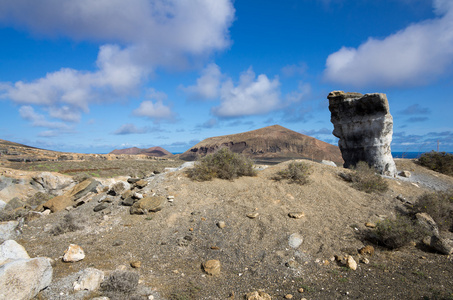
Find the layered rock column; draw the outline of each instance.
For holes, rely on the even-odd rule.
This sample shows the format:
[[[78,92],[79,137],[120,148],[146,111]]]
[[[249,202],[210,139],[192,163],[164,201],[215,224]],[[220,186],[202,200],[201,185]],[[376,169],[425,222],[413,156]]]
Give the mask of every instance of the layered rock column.
[[[339,147],[345,162],[344,167],[354,166],[360,161],[364,161],[375,168],[382,174],[396,177],[397,171],[391,152],[390,144],[392,140],[393,128],[393,119],[389,111],[389,105],[386,95],[381,93],[375,93],[363,95],[359,93],[346,93],[342,91],[333,91],[328,95],[329,103],[329,109],[331,113],[331,121],[334,126],[333,135],[339,138]]]

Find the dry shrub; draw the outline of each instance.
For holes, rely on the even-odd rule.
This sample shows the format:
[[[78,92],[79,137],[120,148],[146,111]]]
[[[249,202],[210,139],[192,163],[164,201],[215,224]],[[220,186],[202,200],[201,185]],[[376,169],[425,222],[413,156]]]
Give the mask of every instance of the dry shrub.
[[[422,154],[418,161],[421,165],[432,170],[451,176],[453,176],[453,154],[444,152],[438,152],[433,151]]]
[[[365,162],[362,161],[357,163],[357,165],[353,169],[355,172],[350,175],[350,180],[353,184],[354,188],[358,190],[363,191],[367,193],[378,192],[385,192],[388,188],[388,184],[380,175],[376,174],[375,169],[371,167]]]
[[[243,176],[256,176],[256,171],[253,167],[253,161],[245,156],[233,152],[228,148],[221,148],[215,153],[207,155],[198,161],[193,168],[186,171],[187,175],[192,179],[198,181],[207,181],[216,178],[231,180]]]
[[[418,198],[418,200],[414,206],[413,209],[415,213],[422,212],[429,214],[434,220],[437,224],[441,230],[448,230],[453,231],[453,190],[448,190],[450,191],[442,192],[428,193],[424,194]]]
[[[285,179],[290,181],[292,183],[296,183],[302,185],[307,183],[308,182],[308,178],[310,174],[310,167],[306,164],[302,162],[290,162],[292,163],[288,164],[287,168],[278,172],[272,179],[278,181]]]
[[[139,280],[139,274],[134,272],[126,271],[114,271],[106,280],[102,282],[101,286],[102,290],[108,293],[110,292],[119,293],[125,293],[125,294],[133,292],[137,288]]]
[[[67,232],[73,232],[78,230],[83,229],[83,226],[78,225],[77,222],[78,222],[72,214],[66,214],[60,222],[53,227],[50,231],[51,234],[56,236]]]
[[[394,249],[399,248],[406,245],[411,241],[423,238],[427,233],[425,229],[417,222],[406,217],[402,215],[393,220],[391,219],[386,219],[377,223],[374,237],[378,243],[390,249]]]

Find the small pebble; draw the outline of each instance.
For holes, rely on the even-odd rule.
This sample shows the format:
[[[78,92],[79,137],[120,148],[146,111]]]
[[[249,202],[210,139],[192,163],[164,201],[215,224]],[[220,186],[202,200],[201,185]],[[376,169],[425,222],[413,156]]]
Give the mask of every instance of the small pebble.
[[[303,288],[299,288],[298,292],[301,293],[305,292],[304,291],[304,289]]]
[[[132,268],[140,268],[141,266],[141,262],[139,261],[132,261],[130,264]]]
[[[218,227],[222,229],[226,226],[225,222],[223,221],[219,221],[217,224]]]
[[[286,296],[285,294],[285,299],[292,299],[293,297],[293,295],[291,294],[287,294]]]
[[[259,215],[259,213],[255,212],[253,213],[251,213],[247,214],[247,217],[251,219],[254,219],[258,217]]]

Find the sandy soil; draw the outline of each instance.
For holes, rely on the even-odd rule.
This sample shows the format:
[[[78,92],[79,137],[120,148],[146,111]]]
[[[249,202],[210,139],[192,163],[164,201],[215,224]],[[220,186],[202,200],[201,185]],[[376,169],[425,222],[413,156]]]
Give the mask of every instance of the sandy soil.
[[[453,257],[427,251],[418,243],[393,252],[374,245],[376,251],[369,264],[360,263],[357,271],[350,270],[332,260],[333,255],[352,255],[359,262],[358,249],[370,243],[361,237],[366,222],[376,222],[385,217],[394,217],[397,210],[406,210],[404,204],[395,197],[400,194],[410,201],[416,201],[417,197],[433,188],[453,188],[453,178],[424,169],[410,160],[396,160],[398,169],[412,171],[412,179],[387,179],[391,189],[383,194],[367,194],[354,189],[339,177],[338,173],[350,171],[307,161],[312,171],[309,184],[303,186],[270,180],[275,173],[285,167],[286,162],[261,170],[256,177],[244,177],[233,181],[215,180],[208,182],[193,182],[181,171],[162,174],[150,178],[144,192],[175,197],[161,211],[147,215],[129,215],[129,207],[121,206],[119,197],[104,211],[94,213],[95,199],[70,212],[85,229],[54,236],[48,231],[68,213],[60,212],[30,222],[23,227],[23,233],[17,240],[28,252],[31,257],[48,256],[55,260],[53,284],[36,299],[90,299],[98,294],[74,293],[71,288],[75,273],[88,267],[93,267],[108,272],[114,270],[121,264],[140,274],[140,285],[151,290],[156,299],[242,299],[246,293],[260,289],[270,294],[273,299],[283,299],[285,295],[292,294],[295,299],[453,299]],[[86,259],[75,263],[63,263],[60,258],[70,243],[78,244],[86,251]],[[209,276],[202,271],[201,264],[210,259],[218,259],[221,263],[221,275]],[[297,249],[290,246],[289,237],[296,233],[304,239]],[[302,212],[306,215],[299,220],[288,217],[289,212]],[[141,267],[135,270],[130,267],[131,261],[141,261]],[[257,211],[258,217],[251,219],[246,215]],[[222,229],[216,225],[223,220],[226,226]]]

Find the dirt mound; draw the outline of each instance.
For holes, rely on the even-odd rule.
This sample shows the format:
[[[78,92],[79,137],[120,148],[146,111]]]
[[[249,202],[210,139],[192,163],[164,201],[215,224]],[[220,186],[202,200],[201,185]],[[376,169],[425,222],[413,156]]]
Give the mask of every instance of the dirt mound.
[[[359,262],[357,250],[369,243],[359,235],[367,222],[375,223],[385,216],[390,218],[407,208],[396,197],[401,194],[406,200],[414,201],[429,188],[421,182],[387,178],[390,188],[385,194],[367,194],[354,189],[340,177],[338,173],[351,171],[307,161],[312,171],[307,185],[299,185],[273,181],[271,177],[289,163],[283,163],[266,168],[255,177],[245,177],[230,181],[216,179],[208,182],[193,182],[181,171],[160,174],[146,179],[149,183],[140,193],[171,196],[161,211],[145,215],[130,215],[128,206],[122,206],[119,197],[113,199],[105,211],[97,212],[93,210],[100,202],[92,200],[72,210],[71,214],[84,229],[55,236],[51,235],[49,229],[63,220],[65,212],[55,213],[28,223],[18,241],[33,256],[47,256],[56,260],[53,285],[41,293],[42,299],[52,299],[60,283],[76,272],[91,267],[107,271],[115,270],[119,265],[126,265],[129,270],[140,273],[140,284],[153,288],[164,299],[225,299],[234,294],[238,300],[246,293],[262,289],[278,300],[288,294],[309,299],[357,299],[445,297],[450,292],[444,288],[453,286],[451,258],[424,251],[417,245],[391,252],[377,246],[369,264],[360,263],[356,271],[352,271],[330,259],[335,255],[353,255]],[[407,160],[396,161],[398,167],[412,172],[415,178],[428,178],[432,181],[439,180],[453,187],[453,178],[425,170]],[[86,259],[73,264],[63,263],[59,258],[70,243],[77,243],[86,251]],[[201,265],[212,258],[221,262],[220,276],[210,276],[203,272]],[[140,260],[141,267],[133,270],[130,264]],[[298,213],[302,218],[291,218],[289,213]],[[74,292],[70,289],[68,297],[72,297]],[[298,291],[301,287],[304,291],[301,295]]]
[[[318,161],[325,160],[330,160],[342,165],[343,161],[339,148],[335,146],[305,135],[301,134],[278,125],[274,125],[265,128],[237,134],[208,138],[197,144],[179,156],[182,160],[196,160],[198,156],[203,156],[213,152],[222,147],[229,147],[233,152],[240,153],[255,159],[265,159],[274,160],[279,158],[292,159],[304,158]]]

